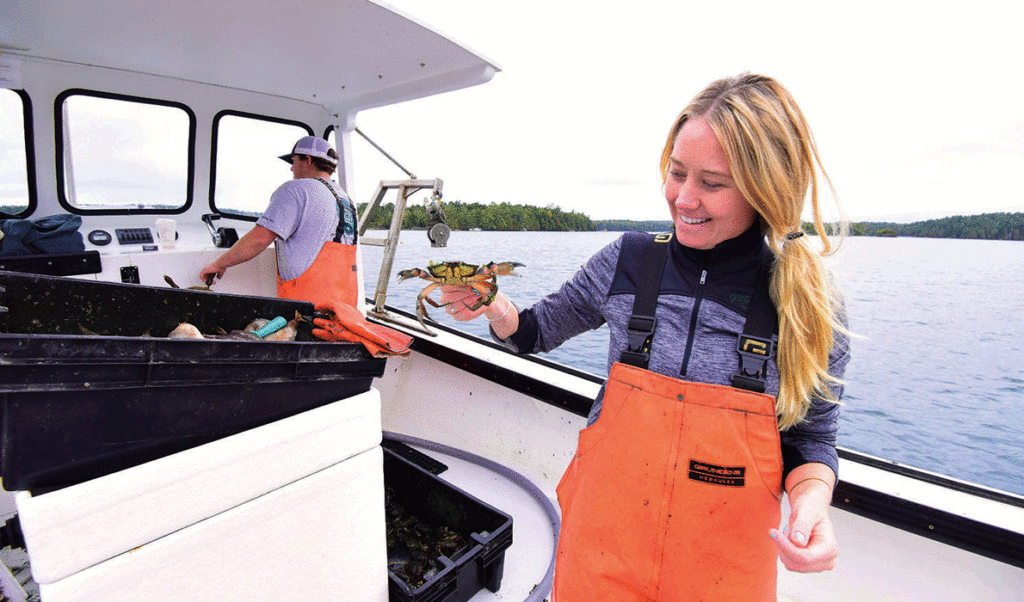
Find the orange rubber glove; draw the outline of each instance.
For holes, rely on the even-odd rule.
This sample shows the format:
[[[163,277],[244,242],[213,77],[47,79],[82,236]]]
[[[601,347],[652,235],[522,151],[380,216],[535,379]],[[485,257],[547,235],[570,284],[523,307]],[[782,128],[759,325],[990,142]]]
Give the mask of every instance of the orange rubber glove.
[[[413,338],[394,329],[371,323],[354,307],[340,302],[325,302],[315,306],[316,311],[325,314],[333,314],[333,318],[314,318],[313,322],[316,327],[311,331],[314,336],[326,341],[361,342],[374,357],[385,357],[389,355],[408,356]]]

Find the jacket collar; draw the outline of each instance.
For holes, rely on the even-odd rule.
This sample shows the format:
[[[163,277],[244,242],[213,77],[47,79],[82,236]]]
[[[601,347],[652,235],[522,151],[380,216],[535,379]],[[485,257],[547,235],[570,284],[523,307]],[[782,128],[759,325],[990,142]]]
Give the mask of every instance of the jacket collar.
[[[761,262],[766,254],[770,257],[770,253],[760,228],[760,224],[756,222],[750,228],[738,236],[720,243],[711,249],[703,250],[690,248],[678,243],[673,245],[673,253],[686,263],[713,270],[715,272],[723,271],[728,272],[747,269]]]

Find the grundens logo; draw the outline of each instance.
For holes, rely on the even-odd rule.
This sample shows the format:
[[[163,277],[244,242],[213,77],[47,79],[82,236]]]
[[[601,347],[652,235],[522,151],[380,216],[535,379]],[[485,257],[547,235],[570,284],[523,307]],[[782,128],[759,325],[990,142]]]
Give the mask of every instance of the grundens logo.
[[[762,341],[747,337],[741,337],[740,346],[740,350],[743,351],[759,355],[766,356],[769,354],[768,348],[768,344]]]
[[[729,467],[719,466],[691,459],[689,465],[689,478],[694,480],[716,485],[734,487],[741,487],[745,486],[745,467],[741,466],[737,467]]]

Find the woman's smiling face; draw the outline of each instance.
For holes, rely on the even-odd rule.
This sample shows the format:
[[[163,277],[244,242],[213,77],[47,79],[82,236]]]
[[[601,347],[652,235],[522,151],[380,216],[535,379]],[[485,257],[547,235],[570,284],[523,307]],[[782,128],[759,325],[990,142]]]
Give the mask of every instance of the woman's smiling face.
[[[669,205],[677,240],[686,247],[706,250],[743,233],[755,222],[756,213],[752,206],[744,199],[733,180],[726,155],[709,124],[701,118],[690,118],[683,126],[676,137],[671,156],[664,191]]]

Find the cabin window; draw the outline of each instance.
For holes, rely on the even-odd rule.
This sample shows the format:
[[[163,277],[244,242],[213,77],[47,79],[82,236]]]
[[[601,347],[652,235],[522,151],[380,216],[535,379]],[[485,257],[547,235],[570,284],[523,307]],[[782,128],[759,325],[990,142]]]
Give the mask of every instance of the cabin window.
[[[8,89],[0,89],[0,212],[19,217],[27,214],[33,205],[30,201],[30,183],[29,156],[27,152],[26,123],[30,122],[28,97]]]
[[[195,116],[182,105],[128,97],[100,95],[70,90],[58,96],[55,113],[59,136],[57,149],[58,179],[63,181],[58,190],[62,204],[77,212],[120,213],[129,211],[151,213],[182,212],[191,204],[192,149],[195,135]]]
[[[217,115],[214,124],[214,172],[211,178],[211,205],[217,212],[256,220],[267,208],[272,193],[284,182],[293,178],[289,165],[278,158],[288,154],[300,137],[314,135],[308,126],[295,122],[288,122],[230,111]]]

